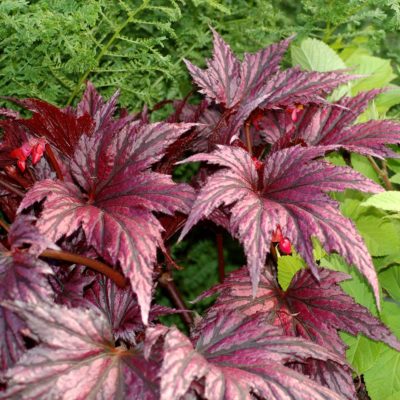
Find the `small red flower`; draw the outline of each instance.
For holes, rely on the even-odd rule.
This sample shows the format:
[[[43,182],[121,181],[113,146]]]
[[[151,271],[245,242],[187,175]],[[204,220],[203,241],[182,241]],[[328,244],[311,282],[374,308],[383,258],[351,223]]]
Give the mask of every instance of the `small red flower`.
[[[287,112],[291,114],[291,118],[293,122],[296,122],[298,118],[298,114],[304,109],[304,106],[301,104],[296,104],[293,106],[288,106],[286,109]]]
[[[252,159],[255,165],[255,167],[257,171],[261,169],[263,167],[264,163],[262,161],[258,160],[258,158],[254,156],[253,155]]]
[[[31,154],[32,156],[32,164],[39,162],[43,155],[45,150],[46,140],[43,138],[32,138],[27,142],[23,143],[22,146],[11,151],[10,156],[13,158],[17,159],[17,164],[19,169],[24,172],[26,165],[26,161]]]

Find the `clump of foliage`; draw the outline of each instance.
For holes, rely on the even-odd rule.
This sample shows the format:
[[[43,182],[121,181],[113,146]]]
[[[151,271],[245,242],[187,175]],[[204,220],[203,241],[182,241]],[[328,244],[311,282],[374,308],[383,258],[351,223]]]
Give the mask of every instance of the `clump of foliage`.
[[[135,115],[116,108],[118,92],[106,103],[90,82],[77,107],[58,108],[39,99],[13,100],[33,114],[28,119],[9,109],[1,109],[4,138],[0,148],[0,205],[6,219],[0,252],[0,311],[2,316],[0,353],[2,390],[0,398],[80,398],[174,399],[187,398],[228,399],[249,398],[282,399],[354,399],[356,394],[351,367],[346,360],[346,347],[339,330],[383,342],[398,352],[400,341],[376,316],[346,293],[338,283],[351,279],[351,275],[321,267],[323,251],[340,254],[369,284],[379,310],[382,302],[377,273],[367,248],[353,222],[341,214],[338,202],[329,195],[350,189],[373,193],[384,193],[382,186],[347,165],[337,166],[324,157],[338,152],[355,153],[380,159],[397,155],[386,145],[400,142],[400,124],[390,120],[355,121],[379,92],[374,90],[330,102],[326,98],[338,87],[360,77],[341,70],[327,72],[305,71],[298,67],[283,69],[279,66],[290,42],[289,38],[238,60],[224,40],[214,31],[214,53],[204,70],[186,60],[187,68],[204,99],[196,106],[186,100],[174,101],[174,112],[163,121],[151,123],[148,108]],[[244,250],[246,265],[225,277],[221,235],[218,241],[220,283],[204,292],[200,298],[217,295],[217,301],[195,319],[185,306],[173,278],[175,269],[180,268],[171,255],[170,246],[195,228],[195,224],[211,224],[235,238]],[[189,183],[176,183],[171,176],[177,164],[200,162]],[[190,328],[189,334],[157,322],[160,315],[178,313]],[[153,302],[157,285],[165,288],[179,309],[173,310]],[[281,272],[284,256],[293,267],[293,279],[283,286]],[[319,256],[316,251],[316,239],[320,243]]]
[[[33,1],[17,0],[2,0],[0,6],[0,40],[3,51],[0,60],[0,90],[3,96],[37,97],[59,105],[76,104],[84,89],[85,81],[89,78],[105,96],[111,96],[116,89],[122,89],[120,103],[135,111],[144,103],[151,105],[165,99],[185,96],[191,86],[182,62],[183,57],[200,63],[208,53],[211,44],[208,33],[209,25],[215,26],[234,46],[237,51],[253,51],[283,37],[287,37],[295,32],[301,37],[310,36],[321,38],[337,47],[346,47],[357,36],[361,36],[372,50],[378,50],[378,43],[392,57],[396,57],[397,40],[390,40],[389,32],[399,28],[399,10],[394,1],[356,0],[327,2],[323,0],[316,1],[234,0],[37,0]]]

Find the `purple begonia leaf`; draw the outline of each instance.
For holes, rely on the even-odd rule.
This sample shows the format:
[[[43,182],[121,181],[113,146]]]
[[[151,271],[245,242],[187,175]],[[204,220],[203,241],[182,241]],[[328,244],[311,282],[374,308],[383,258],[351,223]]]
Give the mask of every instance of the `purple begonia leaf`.
[[[106,134],[106,130],[113,131],[121,129],[133,120],[133,115],[126,115],[126,116],[114,119],[113,116],[116,110],[117,102],[119,95],[119,91],[117,91],[106,103],[96,90],[92,83],[88,81],[86,85],[86,89],[81,100],[77,106],[76,113],[78,117],[88,115],[93,119],[94,127],[92,134],[96,133],[99,134]]]
[[[128,343],[134,343],[136,334],[144,331],[144,326],[141,317],[140,308],[135,295],[130,287],[120,288],[111,280],[103,276],[96,278],[96,281],[89,287],[85,290],[85,298],[94,308],[103,312],[112,328],[112,330],[115,340],[121,339]],[[149,319],[150,322],[162,315],[172,314],[177,311],[161,305],[155,305],[150,308]]]
[[[266,274],[262,274],[257,295],[253,298],[252,285],[245,267],[230,274],[224,282],[205,292],[199,299],[218,293],[219,295],[215,303],[208,311],[209,319],[214,315],[235,310],[250,316],[262,313],[267,322],[281,327],[287,335],[299,336],[312,341],[344,357],[346,347],[338,335],[337,331],[342,330],[354,335],[361,333],[372,339],[383,342],[400,351],[400,343],[387,327],[364,307],[358,304],[340,288],[339,283],[344,280],[350,279],[350,275],[321,268],[319,272],[321,282],[317,282],[309,269],[303,269],[296,274],[286,292],[282,291],[271,277]],[[345,397],[350,395],[354,389],[350,371],[335,364],[322,362],[314,360],[303,366],[303,370],[313,378],[337,391],[341,392]]]
[[[217,32],[213,30],[214,40],[214,48],[213,59],[207,61],[207,69],[205,72],[185,59],[185,62],[195,82],[200,88],[200,92],[219,103],[223,104],[228,108],[233,106],[240,79],[240,63],[234,55],[229,46],[223,40]]]
[[[290,115],[285,108],[297,104],[326,104],[327,102],[323,97],[339,85],[355,78],[352,76],[338,72],[325,73],[311,72],[306,72],[294,68],[282,72],[273,76],[269,81],[256,92],[241,102],[240,105],[220,134],[221,138],[220,143],[227,144],[237,135],[245,122],[253,113],[261,109],[265,111],[283,108],[281,112]]]
[[[12,247],[11,251],[0,245],[0,301],[9,300],[19,300],[35,302],[39,299],[49,299],[54,295],[47,280],[47,276],[54,274],[51,267],[43,261],[36,258],[42,248],[52,244],[40,235],[36,228],[29,224],[31,221],[29,217],[19,217],[10,228],[11,239],[9,240]],[[4,371],[15,363],[25,350],[25,345],[22,337],[20,333],[22,329],[26,327],[23,321],[11,311],[0,306],[0,336],[2,339],[0,342],[0,370]],[[18,247],[26,243],[31,243],[31,249],[19,250]],[[17,237],[17,232],[21,232],[21,237]],[[32,247],[36,248],[32,251]]]
[[[247,317],[235,312],[229,312],[219,315],[209,323],[202,324],[201,332],[194,345],[188,338],[175,328],[170,329],[165,335],[163,364],[161,368],[161,400],[180,399],[189,389],[193,381],[204,379],[204,397],[211,400],[221,400],[252,399],[252,394],[273,400],[290,399],[302,400],[309,399],[341,399],[339,395],[308,379],[304,376],[284,366],[285,362],[302,361],[312,358],[324,360],[331,359],[341,364],[345,363],[341,358],[317,345],[299,338],[284,336],[279,328],[266,324],[262,315]],[[165,330],[156,328],[148,328],[162,334]],[[155,342],[154,336],[150,332],[151,342]]]
[[[19,317],[9,310],[0,305],[0,335],[1,339],[0,344],[0,382],[3,381],[4,372],[15,364],[21,356],[26,350],[24,339],[20,333],[26,326],[24,322]]]
[[[36,220],[31,216],[21,215],[12,224],[8,233],[8,240],[11,250],[15,250],[24,247],[24,245],[30,245],[28,252],[33,255],[38,256],[47,248],[59,250],[59,247],[46,237],[41,234],[40,233],[38,228],[31,223]]]
[[[76,400],[93,399],[135,399],[154,400],[159,398],[158,379],[158,366],[151,360],[146,360],[143,356],[142,345],[128,350],[125,346],[116,346],[109,323],[103,315],[92,310],[75,308],[69,309],[63,306],[45,303],[35,304],[16,301],[4,304],[9,308],[20,315],[26,322],[28,326],[39,338],[41,343],[25,353],[14,367],[7,371],[7,390],[0,398],[39,399],[72,399]]]
[[[102,121],[110,119],[114,114],[116,105],[116,101],[119,95],[119,91],[116,92],[107,103],[104,100],[96,90],[93,84],[89,80],[86,85],[86,88],[81,100],[78,104],[76,110],[78,116],[81,116],[87,114],[91,116],[96,122],[96,126],[100,126]]]
[[[220,121],[202,132],[208,136],[210,131],[216,131],[213,136],[218,135],[222,137],[213,141],[219,144],[229,144],[233,137],[239,134],[239,130],[250,115],[259,108],[266,110],[271,109],[283,108],[297,104],[320,103],[327,103],[323,97],[341,84],[356,78],[343,71],[323,72],[325,73],[304,71],[297,67],[283,71],[279,70],[279,63],[290,42],[291,38],[282,41],[254,54],[245,54],[243,62],[239,62],[223,39],[214,30],[214,46],[213,59],[207,63],[207,69],[203,70],[186,61],[187,66],[195,83],[200,87],[200,92],[216,103],[222,105],[228,113],[224,112],[224,119],[228,114],[230,121],[225,121],[226,127],[219,133],[221,126]]]
[[[188,184],[175,184],[169,175],[152,172],[148,168],[162,157],[168,145],[193,126],[192,124],[174,124],[158,123],[140,126],[136,123],[123,126],[120,130],[103,132],[99,131],[91,137],[82,136],[77,146],[71,166],[72,174],[80,186],[66,182],[46,180],[36,183],[23,200],[20,206],[20,211],[46,198],[41,216],[37,223],[38,229],[54,241],[72,234],[82,227],[88,242],[108,262],[115,264],[119,262],[123,272],[130,280],[133,291],[137,294],[144,323],[147,324],[153,284],[153,267],[156,260],[156,250],[161,241],[162,226],[152,212],[159,212],[170,215],[177,211],[188,213],[193,200],[194,191]]]
[[[289,38],[273,44],[254,54],[245,53],[243,61],[241,64],[240,73],[240,86],[235,100],[238,102],[246,96],[251,95],[257,91],[269,78],[279,71],[279,65],[293,38],[294,37]]]
[[[275,75],[262,86],[249,99],[264,98],[263,103],[259,106],[264,109],[270,109],[279,106],[287,106],[296,104],[319,103],[325,104],[327,101],[323,97],[338,86],[356,78],[356,76],[347,74],[342,71],[335,71],[322,73],[313,71],[314,72],[303,71],[296,67],[284,71]]]
[[[232,205],[230,222],[232,230],[244,247],[253,284],[253,290],[256,291],[260,273],[270,248],[272,232],[280,225],[284,236],[288,238],[310,266],[314,274],[318,277],[317,268],[313,256],[312,236],[317,237],[327,251],[340,253],[349,264],[353,264],[366,276],[372,287],[379,307],[379,290],[376,272],[365,244],[351,221],[340,214],[338,203],[330,198],[326,192],[353,189],[378,193],[384,189],[380,186],[348,167],[338,167],[323,161],[314,159],[324,154],[325,148],[321,146],[311,148],[293,147],[272,153],[265,161],[263,176],[259,176],[251,156],[243,149],[220,145],[217,150],[210,154],[200,154],[190,157],[185,161],[206,161],[226,168],[211,175],[198,194],[180,238],[184,236],[201,218],[208,217],[213,210],[222,205]]]
[[[55,293],[55,301],[56,303],[70,307],[88,307],[88,301],[84,297],[84,289],[91,284],[97,279],[99,279],[99,275],[95,274],[88,274],[86,267],[79,265],[75,265],[67,269],[63,267],[53,267],[55,270],[55,277],[50,277],[50,282]]]
[[[318,145],[329,146],[333,148],[343,148],[349,151],[380,157],[397,157],[396,153],[385,147],[385,144],[395,144],[400,142],[400,124],[389,120],[373,120],[363,123],[352,125],[356,118],[364,111],[368,104],[380,91],[375,90],[362,93],[355,97],[346,97],[334,104],[316,105],[307,105],[295,123],[289,123],[290,117],[285,111],[275,110],[266,112],[260,123],[264,133],[264,140],[274,145],[273,150],[277,150],[286,147],[288,143],[302,141],[308,145],[314,146]]]

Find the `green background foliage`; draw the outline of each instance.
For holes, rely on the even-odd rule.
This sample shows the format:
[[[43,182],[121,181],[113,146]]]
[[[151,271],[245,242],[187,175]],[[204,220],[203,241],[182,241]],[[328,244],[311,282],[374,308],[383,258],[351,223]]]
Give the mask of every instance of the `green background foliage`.
[[[397,0],[337,0],[333,1],[319,0],[283,1],[265,0],[8,0],[1,0],[0,5],[0,37],[1,45],[0,70],[0,90],[3,96],[38,97],[61,106],[74,103],[82,92],[85,80],[90,79],[105,97],[121,88],[121,104],[132,110],[139,110],[145,102],[150,105],[166,98],[184,97],[192,88],[182,60],[187,58],[198,64],[204,64],[204,58],[210,56],[211,42],[209,26],[215,27],[237,52],[253,51],[281,38],[296,33],[299,40],[307,36],[321,38],[339,50],[347,47],[356,40],[363,42],[372,51],[379,51],[386,56],[398,58],[396,35],[400,22],[400,6]]]

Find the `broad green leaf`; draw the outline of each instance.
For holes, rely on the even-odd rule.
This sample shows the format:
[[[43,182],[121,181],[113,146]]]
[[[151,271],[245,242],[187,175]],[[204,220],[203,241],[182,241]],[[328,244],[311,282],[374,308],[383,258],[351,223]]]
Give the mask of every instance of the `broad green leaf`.
[[[400,191],[387,191],[386,192],[380,193],[372,196],[361,204],[367,206],[371,206],[385,210],[390,211],[400,212]]]
[[[309,39],[302,40],[300,47],[292,46],[291,49],[292,65],[300,65],[304,70],[323,72],[345,69],[346,65],[337,53],[333,49],[323,42],[317,39]],[[348,83],[341,86],[334,90],[330,97],[331,100],[336,100],[348,94],[352,83]]]
[[[390,86],[389,90],[379,95],[378,96],[375,101],[376,106],[378,111],[380,115],[384,115],[389,109],[395,105],[400,104],[400,87],[396,85],[390,85]]]
[[[374,212],[371,208],[361,217],[355,221],[358,230],[361,234],[365,241],[369,251],[374,256],[383,256],[398,252],[398,249],[400,241],[399,222],[395,220],[385,218],[386,214]]]
[[[400,241],[400,221],[388,217],[387,213],[376,208],[370,207],[368,208],[363,205],[367,202],[360,196],[353,196],[355,197],[345,198],[341,205],[341,209],[344,215],[350,218],[355,222],[357,229],[361,234],[366,244],[371,255],[379,257],[397,253]]]
[[[378,272],[382,271],[392,264],[400,264],[400,252],[398,252],[386,256],[384,257],[375,257],[373,261],[376,268]]]
[[[337,254],[331,254],[320,260],[320,267],[330,268],[329,269],[346,273],[352,276],[351,280],[341,282],[340,285],[345,292],[354,298],[356,302],[367,308],[373,315],[377,316],[377,311],[374,296],[370,287],[370,286],[363,276],[354,268],[350,266]]]
[[[355,95],[362,91],[385,87],[397,76],[394,74],[389,60],[363,54],[362,55],[355,53],[346,60],[346,66],[355,68],[351,71],[355,74],[361,74],[366,76],[366,77],[352,83],[351,94]]]
[[[388,168],[394,172],[399,173],[400,173],[400,159],[393,158],[391,159],[386,160],[386,164]]]
[[[373,366],[364,374],[364,379],[367,387],[368,393],[372,400],[396,400],[400,398],[400,352],[397,351],[381,343],[382,349],[380,354]],[[383,321],[389,326],[398,337],[400,337],[400,307],[394,303],[384,302],[381,316]]]
[[[346,65],[337,53],[325,43],[316,39],[304,39],[298,48],[297,46],[291,46],[291,56],[293,65],[299,65],[306,70],[313,71],[323,72],[346,68]]]
[[[380,180],[379,176],[373,168],[369,161],[367,157],[357,154],[353,153],[352,155],[351,153],[351,161],[353,168],[367,177],[373,180],[379,184],[381,184],[381,180]]]
[[[363,55],[369,56],[371,53],[366,47],[362,46],[359,45],[362,43],[354,43],[353,46],[347,46],[344,50],[340,52],[340,56],[344,61],[347,65],[347,60],[352,59],[350,58],[355,58],[359,57]]]
[[[319,261],[328,254],[326,252],[324,249],[318,239],[314,237],[312,237],[313,247],[313,251],[314,259],[317,261]]]
[[[346,359],[352,366],[356,370],[357,374],[363,374],[373,366],[379,356],[383,346],[381,342],[377,342],[362,335],[354,336],[341,331],[340,335],[342,339],[349,347],[346,353]]]
[[[391,182],[393,183],[400,184],[400,173],[397,173],[393,175],[390,179]]]
[[[305,263],[303,259],[299,256],[283,256],[278,258],[278,281],[283,290],[286,291],[289,286],[292,279],[296,272],[305,267]]]
[[[392,266],[386,269],[379,274],[379,280],[382,286],[390,295],[396,301],[400,302],[400,265],[395,265],[397,266]],[[400,319],[400,314],[399,317]]]
[[[329,161],[329,162],[335,165],[340,166],[346,166],[346,163],[342,155],[336,152],[333,152],[324,157]]]

